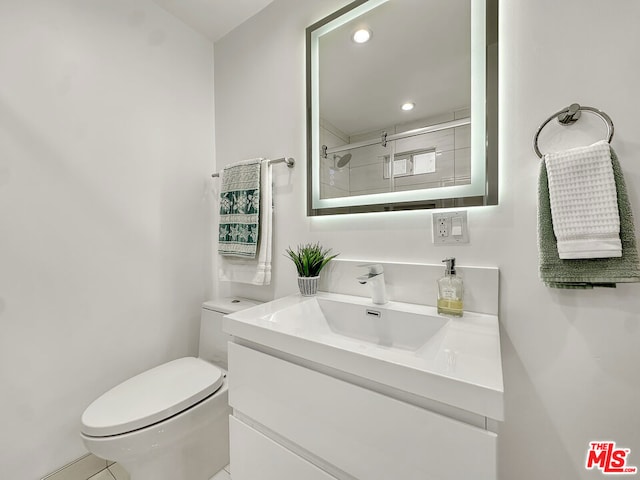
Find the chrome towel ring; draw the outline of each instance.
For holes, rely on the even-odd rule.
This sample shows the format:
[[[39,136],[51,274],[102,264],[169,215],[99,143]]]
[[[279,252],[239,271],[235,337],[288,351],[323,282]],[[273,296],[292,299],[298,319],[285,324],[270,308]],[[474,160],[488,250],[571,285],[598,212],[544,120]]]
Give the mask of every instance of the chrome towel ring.
[[[543,129],[552,119],[557,118],[558,122],[563,125],[570,125],[576,122],[580,117],[582,111],[586,111],[596,115],[601,118],[607,127],[607,140],[610,144],[614,133],[614,126],[610,117],[604,112],[595,108],[587,106],[582,106],[576,103],[555,113],[546,119],[540,126],[535,134],[533,141],[533,148],[538,157],[542,158],[543,156],[538,147],[538,139],[540,134]]]

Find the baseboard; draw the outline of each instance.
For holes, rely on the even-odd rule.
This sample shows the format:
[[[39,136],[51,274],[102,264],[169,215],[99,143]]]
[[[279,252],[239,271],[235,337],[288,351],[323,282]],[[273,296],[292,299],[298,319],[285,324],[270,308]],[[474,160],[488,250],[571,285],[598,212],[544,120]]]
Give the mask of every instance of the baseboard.
[[[107,461],[99,458],[91,454],[86,454],[56,471],[42,478],[41,480],[87,480],[92,476],[107,468]]]

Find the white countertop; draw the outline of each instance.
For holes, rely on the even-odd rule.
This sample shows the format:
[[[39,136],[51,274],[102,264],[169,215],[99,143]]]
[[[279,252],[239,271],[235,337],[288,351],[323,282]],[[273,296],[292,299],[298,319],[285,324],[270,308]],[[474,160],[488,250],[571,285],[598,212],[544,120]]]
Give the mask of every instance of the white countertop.
[[[223,329],[231,335],[355,375],[412,394],[497,420],[503,420],[503,386],[498,316],[466,312],[462,318],[439,317],[434,307],[396,302],[390,302],[384,305],[374,305],[369,298],[320,292],[316,297],[304,297],[296,294],[225,316]],[[358,305],[376,310],[408,312],[447,319],[445,325],[417,350],[390,347],[356,339],[332,331],[323,317],[317,301],[324,298]]]

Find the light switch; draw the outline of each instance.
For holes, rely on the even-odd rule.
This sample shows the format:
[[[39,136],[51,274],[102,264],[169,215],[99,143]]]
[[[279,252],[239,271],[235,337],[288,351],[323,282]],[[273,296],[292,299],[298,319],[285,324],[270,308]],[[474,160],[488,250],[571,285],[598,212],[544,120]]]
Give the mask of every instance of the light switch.
[[[454,217],[451,219],[452,225],[451,234],[454,236],[462,236],[463,233],[462,218],[458,217]]]

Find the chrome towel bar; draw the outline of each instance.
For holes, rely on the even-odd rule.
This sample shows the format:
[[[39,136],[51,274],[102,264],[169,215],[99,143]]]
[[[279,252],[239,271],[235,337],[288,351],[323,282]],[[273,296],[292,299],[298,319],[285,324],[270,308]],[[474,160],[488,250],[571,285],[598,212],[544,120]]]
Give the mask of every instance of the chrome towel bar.
[[[570,125],[576,122],[580,117],[582,111],[587,111],[601,118],[607,127],[607,140],[610,144],[614,133],[614,126],[610,117],[604,112],[593,107],[583,106],[575,103],[555,113],[546,119],[540,126],[536,132],[533,141],[533,148],[538,157],[542,158],[543,156],[538,146],[538,139],[541,132],[546,125],[552,120],[556,118],[561,125]]]
[[[286,163],[287,167],[289,168],[293,168],[295,164],[295,160],[293,158],[289,157],[283,157],[277,159],[269,160],[269,164],[271,165],[281,163]],[[210,175],[215,178],[220,177],[220,173],[217,172]]]

